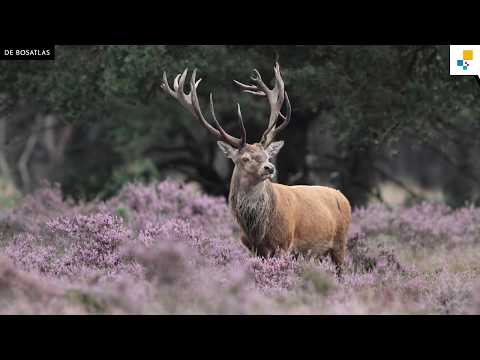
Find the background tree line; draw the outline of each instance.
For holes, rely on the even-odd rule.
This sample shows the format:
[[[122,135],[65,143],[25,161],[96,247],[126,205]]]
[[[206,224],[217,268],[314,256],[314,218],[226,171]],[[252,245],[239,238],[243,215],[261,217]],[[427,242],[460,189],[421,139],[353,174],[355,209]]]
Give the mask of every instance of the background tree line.
[[[232,80],[248,82],[252,69],[257,68],[265,80],[273,80],[273,65],[277,55],[293,108],[291,124],[279,135],[287,143],[277,159],[278,181],[288,184],[329,184],[342,190],[357,207],[374,198],[382,199],[381,183],[389,182],[404,190],[413,201],[425,196],[410,184],[441,190],[449,204],[455,206],[479,202],[480,174],[477,158],[479,148],[480,108],[480,89],[472,77],[454,77],[449,75],[449,46],[158,46],[57,46],[55,61],[0,61],[0,175],[22,193],[28,193],[40,185],[43,179],[60,182],[66,193],[77,198],[107,197],[115,193],[126,181],[149,180],[178,174],[190,181],[196,181],[211,194],[227,194],[232,165],[221,155],[214,140],[179,106],[159,89],[164,70],[170,81],[187,67],[191,70],[197,68],[202,81],[198,91],[204,112],[208,113],[208,93],[213,91],[216,113],[228,131],[238,135],[235,108],[237,102],[241,103],[249,143],[258,140],[265,127],[268,116],[268,107],[264,99],[241,93]]]

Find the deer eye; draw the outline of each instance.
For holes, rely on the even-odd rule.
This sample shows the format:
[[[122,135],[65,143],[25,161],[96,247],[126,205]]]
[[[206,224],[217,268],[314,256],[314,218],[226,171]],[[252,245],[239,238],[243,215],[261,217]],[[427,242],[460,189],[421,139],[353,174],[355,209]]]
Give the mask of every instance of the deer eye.
[[[242,160],[243,163],[247,163],[250,159],[247,157],[243,157]]]

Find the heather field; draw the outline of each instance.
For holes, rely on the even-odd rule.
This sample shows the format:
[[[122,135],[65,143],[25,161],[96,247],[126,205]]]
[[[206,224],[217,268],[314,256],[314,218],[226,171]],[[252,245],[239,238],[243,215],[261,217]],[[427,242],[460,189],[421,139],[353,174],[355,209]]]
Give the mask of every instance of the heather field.
[[[76,203],[63,198],[61,190],[54,186],[45,187],[26,197],[12,209],[3,211],[0,221],[0,313],[5,314],[474,314],[480,312],[480,243],[480,208],[451,209],[441,204],[424,203],[405,208],[390,209],[378,203],[354,211],[350,234],[348,258],[343,278],[339,280],[329,259],[321,261],[303,258],[294,259],[286,255],[264,260],[252,256],[239,244],[238,233],[224,199],[205,195],[192,185],[165,181],[148,185],[130,184],[111,200]]]

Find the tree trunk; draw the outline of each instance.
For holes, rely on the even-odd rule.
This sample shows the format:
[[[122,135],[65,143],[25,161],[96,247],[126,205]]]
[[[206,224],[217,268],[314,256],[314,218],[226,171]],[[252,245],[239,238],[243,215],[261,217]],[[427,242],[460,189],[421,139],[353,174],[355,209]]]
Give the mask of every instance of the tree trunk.
[[[369,196],[374,186],[374,171],[373,166],[372,151],[370,146],[366,145],[359,147],[352,145],[346,152],[340,173],[339,180],[339,190],[341,190],[348,199],[353,207],[357,207],[365,205],[368,201]]]

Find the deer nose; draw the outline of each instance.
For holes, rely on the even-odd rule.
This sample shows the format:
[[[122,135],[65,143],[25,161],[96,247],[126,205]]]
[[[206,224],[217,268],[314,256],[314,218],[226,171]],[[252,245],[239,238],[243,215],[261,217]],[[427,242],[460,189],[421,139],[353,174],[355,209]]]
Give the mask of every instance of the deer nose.
[[[275,173],[274,172],[274,167],[271,165],[265,165],[264,168],[264,170],[271,174]]]

